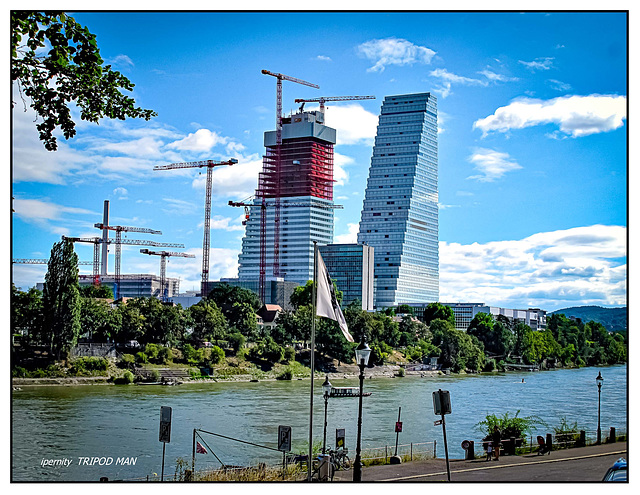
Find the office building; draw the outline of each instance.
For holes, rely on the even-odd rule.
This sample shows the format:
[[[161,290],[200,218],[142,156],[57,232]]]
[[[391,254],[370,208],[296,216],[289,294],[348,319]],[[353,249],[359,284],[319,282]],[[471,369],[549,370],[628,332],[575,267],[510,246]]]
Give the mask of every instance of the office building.
[[[264,304],[277,305],[286,310],[294,309],[290,302],[290,298],[295,288],[301,285],[296,282],[287,281],[280,279],[275,279],[271,278],[266,281],[265,286],[265,299]],[[219,281],[208,282],[208,286],[207,293],[216,287],[222,284],[227,284],[233,286],[241,287],[250,290],[259,295],[259,281],[257,278],[252,280],[241,280],[237,278],[224,278]]]
[[[265,239],[266,278],[273,276],[302,284],[313,278],[313,242],[323,245],[331,243],[333,239],[333,148],[336,141],[336,130],[324,125],[324,115],[318,111],[296,113],[282,120],[282,144],[280,150],[280,173],[276,166],[277,158],[276,131],[265,132],[264,139],[266,152],[255,198],[250,208],[239,261],[238,278],[242,281],[260,280],[260,258],[261,206],[264,198],[266,205]],[[278,270],[274,270],[276,202],[279,198],[280,205],[278,255]]]
[[[437,135],[437,100],[431,93],[421,93],[385,97],[381,109],[359,228],[358,243],[372,246],[375,250],[375,308],[391,307],[400,304],[438,301],[439,291],[438,229],[438,158]]]
[[[120,276],[120,280],[119,297],[162,297],[161,280],[159,276],[148,274],[129,274]],[[176,278],[166,278],[165,282],[167,286],[167,297],[177,296],[179,292],[180,280]],[[100,284],[107,286],[113,290],[115,283],[115,275],[100,275]],[[92,285],[94,281],[93,275],[79,275],[79,285],[83,286]]]
[[[319,247],[319,251],[330,275],[331,279],[335,282],[337,287],[343,293],[342,306],[344,307],[356,299],[361,301],[363,310],[373,310],[374,280],[374,249],[370,246],[359,244],[330,244]]]

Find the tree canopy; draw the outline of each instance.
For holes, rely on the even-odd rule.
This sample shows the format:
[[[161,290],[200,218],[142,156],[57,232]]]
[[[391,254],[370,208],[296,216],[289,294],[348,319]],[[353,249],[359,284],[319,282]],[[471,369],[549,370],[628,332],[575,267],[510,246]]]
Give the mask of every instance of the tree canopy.
[[[11,80],[15,81],[21,98],[29,100],[29,105],[41,120],[36,126],[40,138],[47,150],[54,151],[58,148],[54,131],[60,129],[66,140],[76,135],[75,124],[71,112],[73,103],[80,109],[80,119],[96,123],[103,117],[123,120],[128,117],[148,120],[157,115],[154,111],[136,107],[134,99],[123,94],[121,90],[131,91],[135,85],[119,72],[111,69],[111,65],[103,65],[95,36],[85,27],[76,22],[74,18],[62,12],[11,11]]]

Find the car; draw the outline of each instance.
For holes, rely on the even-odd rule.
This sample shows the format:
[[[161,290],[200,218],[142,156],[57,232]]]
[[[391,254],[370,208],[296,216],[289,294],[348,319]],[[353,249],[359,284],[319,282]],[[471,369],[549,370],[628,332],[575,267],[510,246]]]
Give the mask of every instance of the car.
[[[627,482],[627,461],[623,458],[619,458],[608,470],[604,476],[603,481],[610,482]]]

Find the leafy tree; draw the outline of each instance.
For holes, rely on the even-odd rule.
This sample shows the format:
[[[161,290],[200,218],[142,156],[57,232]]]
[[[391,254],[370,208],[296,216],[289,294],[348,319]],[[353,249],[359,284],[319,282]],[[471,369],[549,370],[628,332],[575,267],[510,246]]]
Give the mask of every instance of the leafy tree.
[[[255,340],[257,336],[257,319],[256,314],[252,306],[248,303],[242,303],[236,302],[226,314],[230,326],[234,327],[242,334],[250,340]]]
[[[121,323],[119,323],[116,311],[112,311],[108,304],[104,301],[98,300],[91,298],[81,297],[80,302],[82,333],[90,338],[94,342],[106,342],[114,338],[120,328]]]
[[[226,283],[221,283],[211,290],[207,296],[207,300],[215,302],[218,307],[221,308],[226,317],[229,319],[227,312],[232,308],[235,303],[244,303],[249,304],[254,311],[258,310],[263,306],[257,294],[250,290],[240,287],[231,285]]]
[[[214,301],[203,299],[196,304],[191,306],[188,310],[193,326],[193,332],[190,337],[196,342],[203,341],[216,341],[224,338],[228,328],[226,319],[219,308]]]
[[[122,303],[118,304],[116,311],[121,322],[120,330],[116,336],[116,342],[123,343],[133,340],[137,341],[143,337],[145,320],[144,316],[141,314],[140,307],[131,300],[126,303]]]
[[[412,307],[406,304],[402,304],[398,305],[395,311],[397,315],[405,314],[413,316],[414,315],[414,311]]]
[[[399,340],[398,345],[402,346],[413,345],[420,339],[431,339],[432,335],[427,326],[423,323],[410,316],[404,316],[400,322],[398,327],[399,335]]]
[[[473,371],[481,371],[484,367],[485,355],[478,340],[474,337],[460,330],[455,329],[449,321],[439,320],[433,320],[430,328],[433,334],[433,344],[440,348],[441,352],[439,360],[444,368],[449,368],[454,372],[463,371],[467,369]]]
[[[347,362],[351,362],[354,356],[353,348],[357,345],[346,340],[338,323],[333,320],[322,318],[318,318],[316,325],[316,344],[319,350],[323,353],[341,361]]]
[[[42,304],[42,293],[33,287],[26,292],[17,289],[12,283],[11,296],[11,323],[14,331],[21,331],[25,332],[29,340],[33,341],[40,335],[42,327],[42,312],[43,308]]]
[[[80,319],[80,297],[78,287],[78,259],[71,242],[66,240],[55,243],[52,248],[48,264],[48,270],[45,276],[43,295],[43,333],[52,355],[59,359],[76,345],[81,330]]]
[[[80,295],[85,298],[94,298],[113,299],[114,297],[112,289],[106,285],[100,285],[96,286],[92,285],[81,285],[79,287]]]
[[[121,93],[121,89],[131,91],[135,85],[120,73],[111,69],[111,65],[103,65],[95,36],[86,28],[77,23],[74,18],[61,12],[11,11],[11,79],[16,82],[21,96],[30,100],[30,105],[42,121],[35,126],[46,149],[54,152],[57,148],[57,142],[53,134],[56,129],[60,129],[67,140],[76,134],[75,124],[71,116],[71,103],[75,104],[80,110],[80,119],[96,123],[103,117],[123,120],[128,117],[149,119],[157,115],[154,111],[137,108],[133,99]]]
[[[314,285],[312,280],[308,280],[305,285],[299,286],[294,289],[290,297],[290,301],[295,310],[302,306],[311,306],[313,303],[313,293]],[[342,291],[339,291],[335,281],[332,281],[338,304],[342,304],[343,295]],[[317,283],[316,288],[317,290]]]
[[[426,325],[430,325],[432,321],[437,320],[442,320],[450,322],[453,327],[455,327],[455,318],[452,307],[447,306],[443,305],[437,302],[429,304],[425,309],[423,315],[423,320]]]

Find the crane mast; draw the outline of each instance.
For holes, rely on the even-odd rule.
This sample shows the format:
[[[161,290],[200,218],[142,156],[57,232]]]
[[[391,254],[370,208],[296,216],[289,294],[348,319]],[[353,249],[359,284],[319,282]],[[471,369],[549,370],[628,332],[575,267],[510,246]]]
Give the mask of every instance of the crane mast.
[[[296,78],[278,73],[273,73],[267,70],[261,70],[262,74],[269,75],[276,78],[276,143],[275,192],[274,235],[273,270],[274,277],[280,277],[279,247],[280,243],[279,235],[280,233],[280,211],[281,165],[282,127],[282,80],[286,80],[318,89],[318,85]],[[264,288],[266,281],[266,211],[264,206],[261,210],[260,249],[260,278],[259,285],[261,292],[260,297],[264,302]],[[263,203],[265,200],[263,193]]]
[[[176,163],[165,165],[157,166],[152,170],[165,170],[191,168],[198,168],[207,167],[207,172],[205,198],[204,236],[203,243],[203,256],[202,267],[201,290],[201,296],[205,298],[208,281],[209,269],[210,233],[211,201],[212,179],[213,167],[226,165],[230,166],[238,163],[238,159],[232,158],[227,161],[221,162],[210,160]]]
[[[159,251],[152,251],[145,248],[140,250],[140,253],[150,255],[157,255],[161,257],[160,279],[161,289],[161,298],[163,302],[166,302],[168,298],[168,288],[166,282],[166,266],[167,258],[172,256],[177,257],[191,258],[195,258],[195,255],[184,253],[177,252]]]
[[[294,101],[297,103],[302,103],[300,108],[300,112],[302,112],[306,102],[318,102],[320,105],[320,112],[324,113],[325,109],[323,104],[328,101],[343,101],[362,100],[375,99],[375,96],[335,96],[333,97],[322,97],[310,99],[295,99]]]

